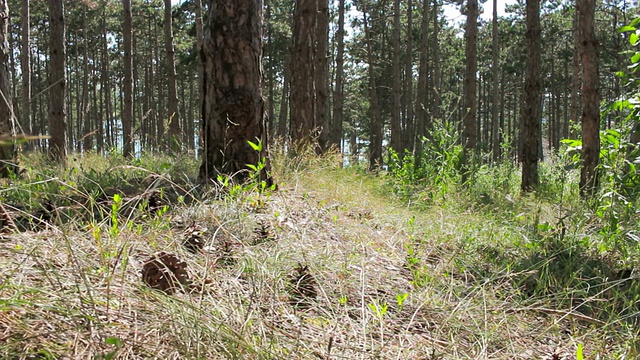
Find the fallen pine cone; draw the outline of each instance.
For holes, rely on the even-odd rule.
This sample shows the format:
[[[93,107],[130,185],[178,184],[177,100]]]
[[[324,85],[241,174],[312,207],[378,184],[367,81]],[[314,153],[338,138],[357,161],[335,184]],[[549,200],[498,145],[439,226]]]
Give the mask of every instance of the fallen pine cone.
[[[190,281],[186,263],[179,260],[176,255],[163,252],[160,252],[147,260],[144,265],[142,271],[142,280],[149,286],[154,289],[160,290],[170,295],[181,289],[190,287]]]

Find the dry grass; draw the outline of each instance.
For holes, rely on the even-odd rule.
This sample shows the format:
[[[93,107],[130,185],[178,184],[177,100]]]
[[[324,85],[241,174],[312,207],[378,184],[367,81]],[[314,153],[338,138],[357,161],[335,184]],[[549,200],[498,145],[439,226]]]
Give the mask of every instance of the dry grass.
[[[522,235],[516,226],[510,227],[462,206],[434,207],[424,211],[410,210],[383,192],[383,180],[351,169],[339,169],[334,158],[317,159],[306,156],[288,161],[276,155],[273,166],[281,189],[268,195],[249,191],[216,199],[200,197],[188,205],[175,201],[167,213],[155,217],[138,210],[117,214],[121,221],[116,232],[110,219],[59,223],[45,230],[8,233],[0,239],[0,358],[243,359],[575,359],[578,344],[583,344],[585,359],[632,358],[638,354],[620,339],[619,326],[586,315],[573,308],[557,308],[548,298],[525,299],[510,279],[523,275],[493,268],[476,254]],[[149,288],[141,280],[140,270],[150,255],[162,251],[173,253],[187,263],[193,286],[172,296]],[[297,265],[306,265],[316,284],[316,297],[306,307],[292,306],[292,279]],[[203,235],[206,245],[202,253],[191,253],[182,244],[187,226],[193,222],[207,229]],[[255,232],[262,224],[273,230],[273,236],[262,238]],[[171,181],[164,191],[183,192]]]

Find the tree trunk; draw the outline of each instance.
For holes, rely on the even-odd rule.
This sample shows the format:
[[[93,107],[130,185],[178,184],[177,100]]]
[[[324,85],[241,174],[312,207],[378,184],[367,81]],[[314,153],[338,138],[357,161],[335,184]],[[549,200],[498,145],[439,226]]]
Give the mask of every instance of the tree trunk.
[[[8,4],[6,0],[0,0],[0,137],[16,135],[13,124],[13,111],[11,91],[10,74],[9,70],[10,66],[9,54],[11,50],[9,46],[8,38],[9,12]],[[4,177],[8,176],[11,166],[5,162],[13,160],[13,148],[9,146],[0,145],[0,177]]]
[[[420,58],[419,63],[415,113],[416,117],[414,135],[414,151],[415,167],[419,168],[422,150],[422,137],[426,134],[427,120],[427,114],[428,106],[427,101],[428,73],[429,69],[428,60],[428,48],[429,44],[428,39],[428,15],[429,0],[423,0],[422,9],[423,7],[423,14],[421,26]]]
[[[329,91],[328,79],[329,69],[328,55],[329,17],[329,9],[328,0],[318,0],[317,5],[316,37],[315,56],[316,61],[315,68],[315,92],[316,90],[315,103],[316,121],[320,131],[319,138],[319,145],[320,151],[324,152],[328,150],[330,125],[330,118],[328,97]]]
[[[391,110],[391,139],[390,146],[393,151],[400,156],[402,156],[401,141],[400,115],[401,109],[400,99],[401,95],[400,84],[400,5],[400,0],[394,0],[393,44],[392,63],[392,94],[393,102]]]
[[[131,0],[123,0],[123,27],[124,49],[124,81],[123,85],[124,97],[124,111],[122,119],[123,125],[123,157],[130,158],[133,153],[133,65],[132,29],[132,19]]]
[[[337,50],[336,59],[336,66],[335,85],[333,97],[333,109],[332,124],[330,128],[329,141],[329,147],[336,147],[337,151],[341,151],[341,143],[343,128],[344,101],[343,94],[344,87],[343,83],[344,69],[344,36],[345,32],[344,27],[345,18],[344,14],[345,10],[345,0],[339,0],[338,17],[338,29],[336,33]]]
[[[477,108],[476,89],[477,83],[476,79],[477,65],[477,28],[478,6],[477,0],[468,0],[467,7],[467,18],[465,34],[465,48],[466,68],[464,82],[464,107],[465,111],[463,121],[463,130],[462,137],[464,149],[463,152],[463,163],[462,182],[465,184],[469,177],[470,166],[477,148],[477,134],[478,130],[476,126]]]
[[[31,101],[31,67],[30,44],[30,13],[29,0],[22,0],[21,29],[22,34],[21,53],[22,88],[22,123],[23,129],[27,129],[29,134],[33,134],[33,125],[31,121],[30,103]]]
[[[413,138],[411,131],[414,116],[413,103],[413,7],[412,0],[407,0],[407,36],[405,69],[403,103],[404,113],[403,122],[401,126],[402,136],[402,149],[408,149],[413,150]]]
[[[294,14],[293,37],[291,68],[291,80],[290,109],[291,113],[290,136],[291,141],[294,146],[300,146],[311,141],[311,138],[317,137],[317,123],[314,98],[314,83],[315,75],[314,66],[317,62],[314,49],[316,24],[317,20],[316,1],[308,0],[298,0],[296,4]]]
[[[290,62],[285,62],[285,65],[283,79],[283,88],[281,97],[280,102],[279,110],[278,127],[278,136],[282,141],[286,143],[287,134],[288,112],[289,107],[288,100],[290,96],[290,69],[291,67]]]
[[[439,25],[438,16],[439,12],[438,7],[438,0],[433,0],[433,34],[432,38],[433,44],[433,114],[433,119],[441,119],[441,113],[440,108],[441,104],[440,83],[440,68],[439,59],[440,55],[439,46]]]
[[[247,164],[257,165],[262,162],[265,166],[260,173],[262,179],[267,180],[268,162],[264,163],[267,152],[264,112],[264,104],[261,81],[262,29],[262,16],[263,2],[259,0],[238,0],[231,2],[224,0],[209,0],[209,10],[203,47],[203,53],[205,80],[203,111],[204,127],[204,153],[199,175],[202,182],[215,178],[220,174],[226,174],[240,181],[248,176]],[[259,153],[249,145],[248,141],[255,143],[262,142],[262,148]]]
[[[580,193],[582,197],[589,197],[595,194],[598,188],[598,180],[597,166],[599,162],[600,143],[599,134],[600,115],[599,108],[600,101],[599,84],[598,40],[595,35],[594,27],[595,7],[595,0],[577,0],[577,11],[579,15],[579,32],[580,56],[582,63],[583,76],[582,93],[582,99],[583,107],[581,119],[582,129],[582,166],[580,182]]]
[[[524,93],[524,101],[522,113],[522,130],[523,142],[521,158],[522,162],[522,176],[521,189],[525,192],[533,191],[537,189],[539,181],[538,169],[539,153],[540,147],[542,99],[540,65],[541,34],[540,23],[540,0],[527,0],[526,5],[526,16],[527,28],[526,32],[527,56],[527,60]]]
[[[200,127],[198,131],[198,148],[202,148],[202,133],[201,129],[203,128],[202,106],[204,97],[204,62],[202,57],[203,51],[203,29],[202,6],[202,0],[195,0],[195,11],[196,43],[198,51],[197,61],[198,67],[198,104],[198,118]]]
[[[370,115],[370,142],[369,169],[372,171],[378,170],[383,164],[382,151],[382,121],[378,102],[377,87],[375,77],[375,63],[373,53],[372,44],[371,31],[368,25],[367,8],[363,6],[363,24],[365,32],[365,39],[367,50],[368,63],[370,104],[369,103]]]
[[[89,101],[89,77],[90,73],[89,62],[89,21],[85,6],[83,17],[84,17],[83,36],[83,71],[82,94],[82,109],[84,114],[82,128],[84,130],[82,135],[83,141],[82,147],[85,152],[89,151],[93,149],[93,138],[92,131],[90,110],[92,110]]]
[[[172,13],[171,0],[164,0],[164,24],[165,46],[167,66],[168,98],[169,139],[170,148],[175,152],[179,151],[181,147],[180,138],[180,115],[178,109],[177,82],[176,78],[175,59],[173,40],[172,21]]]
[[[580,61],[579,25],[581,21],[579,12],[576,9],[574,23],[574,43],[572,65],[571,90],[570,119],[572,122],[577,123],[580,111],[580,100],[579,93],[581,85],[580,72],[581,74]],[[569,136],[572,138],[577,135],[573,129],[569,129],[570,133]],[[576,6],[578,1],[576,0]]]
[[[497,0],[493,0],[493,10],[492,33],[492,74],[493,76],[492,89],[492,150],[494,163],[498,162],[501,156],[499,118],[499,108],[501,107],[499,95],[499,64],[498,55],[499,51],[498,34]]]
[[[49,128],[51,137],[49,140],[49,150],[51,159],[60,163],[66,162],[66,144],[65,133],[66,129],[65,90],[66,81],[65,77],[66,59],[65,34],[64,11],[63,0],[49,0],[49,9],[50,21],[49,25],[50,33],[49,91],[50,97],[49,120]]]

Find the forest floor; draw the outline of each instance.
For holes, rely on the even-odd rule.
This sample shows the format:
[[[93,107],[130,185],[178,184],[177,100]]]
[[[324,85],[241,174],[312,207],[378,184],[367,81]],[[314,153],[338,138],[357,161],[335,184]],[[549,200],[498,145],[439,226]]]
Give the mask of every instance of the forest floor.
[[[438,192],[438,198],[416,198],[411,206],[395,197],[384,174],[372,175],[358,169],[339,167],[335,157],[287,159],[275,153],[273,164],[278,191],[256,191],[255,185],[228,185],[204,190],[194,182],[198,164],[191,159],[147,158],[131,162],[90,156],[70,160],[66,170],[54,167],[35,154],[22,161],[29,170],[19,179],[2,182],[0,202],[0,359],[569,359],[633,359],[640,356],[640,323],[638,319],[638,266],[613,251],[599,251],[596,243],[598,223],[594,218],[562,215],[569,211],[541,198],[488,193],[474,200],[462,191]],[[176,278],[167,275],[167,267],[177,273]]]

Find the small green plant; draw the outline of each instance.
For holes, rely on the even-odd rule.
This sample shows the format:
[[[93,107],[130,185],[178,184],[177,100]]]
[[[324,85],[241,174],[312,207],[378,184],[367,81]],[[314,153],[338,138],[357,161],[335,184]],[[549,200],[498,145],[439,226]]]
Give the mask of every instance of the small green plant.
[[[109,234],[113,237],[115,237],[120,233],[120,229],[118,219],[118,215],[120,210],[122,206],[122,197],[118,194],[113,194],[113,203],[111,206],[111,211],[110,215],[111,223]]]
[[[402,310],[404,302],[406,301],[409,296],[409,294],[408,293],[405,293],[401,294],[397,294],[396,297],[396,301],[400,311],[401,310]]]

